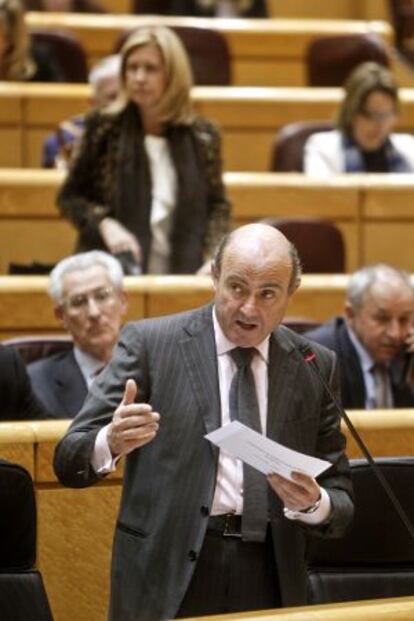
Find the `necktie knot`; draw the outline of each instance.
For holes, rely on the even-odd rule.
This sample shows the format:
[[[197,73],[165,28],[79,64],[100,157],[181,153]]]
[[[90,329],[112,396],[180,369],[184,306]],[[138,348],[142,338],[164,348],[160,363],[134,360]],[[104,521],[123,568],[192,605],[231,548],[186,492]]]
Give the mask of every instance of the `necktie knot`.
[[[256,349],[252,347],[248,348],[237,347],[230,351],[230,353],[238,368],[241,368],[250,366],[253,357],[256,351]]]

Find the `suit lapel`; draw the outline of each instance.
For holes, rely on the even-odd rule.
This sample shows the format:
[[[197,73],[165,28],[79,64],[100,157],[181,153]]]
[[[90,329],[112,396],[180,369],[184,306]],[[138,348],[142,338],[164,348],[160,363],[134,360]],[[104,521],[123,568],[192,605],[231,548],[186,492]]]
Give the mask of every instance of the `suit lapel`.
[[[81,408],[87,393],[87,387],[78,365],[74,357],[72,350],[56,364],[54,379],[55,398],[61,405],[63,414],[69,417],[73,417]]]
[[[300,358],[292,355],[295,346],[280,328],[271,335],[269,350],[269,375],[268,398],[267,425],[266,435],[275,440],[283,436],[283,429],[287,418],[289,417],[290,407],[293,402],[293,397],[296,386],[296,377]]]
[[[350,408],[365,408],[365,401],[366,395],[364,379],[358,355],[349,337],[344,320],[342,320],[338,327],[337,333],[338,339],[338,356],[341,374],[345,381],[342,381],[342,395],[344,403]]]
[[[186,329],[187,337],[181,341],[180,345],[187,371],[199,408],[200,412],[203,417],[206,431],[208,433],[219,427],[221,423],[221,411],[217,364],[217,359],[212,318],[212,306],[208,305],[195,313]]]

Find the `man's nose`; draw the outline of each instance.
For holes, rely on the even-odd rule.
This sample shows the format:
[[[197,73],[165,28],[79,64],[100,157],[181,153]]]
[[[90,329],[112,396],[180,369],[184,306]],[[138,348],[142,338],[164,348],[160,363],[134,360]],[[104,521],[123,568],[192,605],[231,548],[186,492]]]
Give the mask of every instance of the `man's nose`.
[[[88,298],[87,307],[87,312],[88,316],[99,316],[101,310],[99,305],[93,296],[89,296]]]
[[[387,335],[395,339],[400,339],[404,337],[403,330],[403,329],[398,320],[399,319],[393,319],[388,322],[387,329]]]
[[[252,294],[248,296],[247,296],[244,301],[242,307],[242,311],[246,314],[251,314],[255,312],[256,310],[256,300],[255,296]]]

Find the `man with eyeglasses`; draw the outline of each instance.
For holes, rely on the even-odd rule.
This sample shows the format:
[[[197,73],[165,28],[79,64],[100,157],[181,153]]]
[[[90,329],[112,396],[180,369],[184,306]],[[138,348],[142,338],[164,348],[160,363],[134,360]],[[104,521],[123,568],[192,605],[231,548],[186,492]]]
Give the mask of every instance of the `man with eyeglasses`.
[[[74,346],[71,350],[58,353],[29,365],[28,370],[35,393],[47,409],[51,416],[58,418],[73,418],[82,406],[88,390],[94,378],[109,361],[118,338],[123,318],[127,309],[126,295],[123,290],[123,272],[120,264],[113,256],[101,251],[93,251],[71,256],[60,261],[50,273],[49,294],[53,301],[55,315],[73,338]]]

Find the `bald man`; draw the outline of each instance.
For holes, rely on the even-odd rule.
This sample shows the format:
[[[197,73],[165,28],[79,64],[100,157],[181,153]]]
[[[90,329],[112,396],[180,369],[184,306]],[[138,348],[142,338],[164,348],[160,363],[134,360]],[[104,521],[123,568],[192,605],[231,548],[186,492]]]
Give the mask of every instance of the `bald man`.
[[[350,521],[353,511],[349,473],[338,416],[312,367],[305,363],[301,349],[307,341],[281,325],[290,297],[300,283],[300,263],[295,249],[279,231],[261,223],[238,228],[222,241],[212,265],[215,303],[183,314],[131,323],[126,327],[113,359],[92,387],[84,407],[56,449],[55,470],[62,484],[79,488],[94,484],[114,468],[119,457],[126,456],[124,488],[113,548],[110,621],[155,620],[306,604],[305,548],[307,535],[340,536]],[[317,480],[297,472],[289,480],[273,474],[259,479],[265,498],[256,514],[263,527],[261,533],[246,533],[243,526],[243,488],[246,472],[239,461],[216,449],[204,438],[205,434],[229,422],[232,406],[229,397],[232,381],[237,373],[233,350],[250,350],[249,372],[262,433],[290,448],[328,460],[333,466]],[[334,353],[315,345],[316,362],[334,392],[339,387]]]
[[[335,351],[341,368],[341,394],[344,407],[350,409],[374,409],[379,408],[414,407],[414,366],[411,362],[414,352],[414,291],[409,274],[386,264],[374,264],[360,269],[352,274],[348,284],[343,317],[339,317],[307,333],[307,337]]]

